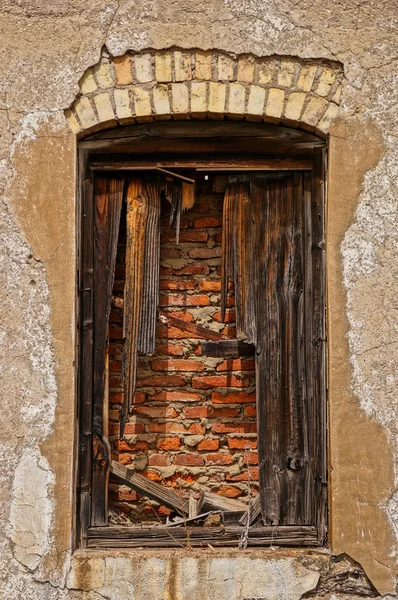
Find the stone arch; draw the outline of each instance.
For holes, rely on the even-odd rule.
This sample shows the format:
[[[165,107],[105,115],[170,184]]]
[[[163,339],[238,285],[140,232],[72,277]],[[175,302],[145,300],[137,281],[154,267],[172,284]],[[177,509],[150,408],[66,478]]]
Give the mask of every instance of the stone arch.
[[[226,119],[261,121],[306,129],[325,137],[339,110],[343,77],[342,66],[338,62],[277,56],[261,58],[245,54],[238,56],[218,51],[169,49],[160,51],[150,50],[113,57],[104,51],[98,64],[88,69],[79,82],[80,92],[71,107],[65,111],[66,118],[73,132],[82,137],[87,133],[119,124],[129,124],[156,120],[183,119]]]

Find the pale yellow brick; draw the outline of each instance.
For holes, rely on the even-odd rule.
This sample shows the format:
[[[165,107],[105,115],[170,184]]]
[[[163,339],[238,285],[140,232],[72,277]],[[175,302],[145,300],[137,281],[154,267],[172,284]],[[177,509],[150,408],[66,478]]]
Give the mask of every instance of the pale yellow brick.
[[[114,119],[115,117],[109,94],[105,92],[97,95],[94,98],[94,100],[99,118],[100,122],[102,122]]]
[[[159,82],[172,82],[172,74],[171,55],[170,51],[165,53],[161,53],[156,54],[155,59],[155,68],[156,80]]]
[[[284,90],[279,89],[275,88],[270,88],[266,108],[265,114],[268,116],[279,118],[282,114],[285,94]]]
[[[191,80],[192,76],[191,63],[191,57],[189,53],[185,53],[180,51],[174,51],[174,77],[175,81],[182,81]]]
[[[155,113],[158,114],[170,114],[170,105],[168,91],[168,85],[159,84],[153,88],[153,94]]]
[[[90,101],[87,97],[83,96],[77,100],[74,106],[75,111],[78,117],[83,128],[87,128],[92,126],[97,123],[97,119]]]
[[[137,81],[143,83],[153,81],[154,79],[152,63],[152,57],[150,54],[146,53],[147,54],[137,55],[134,58],[135,76]]]
[[[105,89],[109,88],[114,86],[114,81],[112,73],[110,64],[107,62],[103,62],[93,68],[94,70],[99,87]]]
[[[275,67],[275,60],[265,59],[259,62],[258,71],[258,83],[265,84],[271,83],[272,79],[274,75]]]
[[[295,120],[295,121],[299,120],[303,107],[307,95],[303,92],[293,92],[289,96],[285,110],[285,117],[288,119]]]
[[[225,110],[226,88],[226,84],[220,83],[210,82],[209,95],[208,111],[211,113],[223,113]]]
[[[172,83],[172,105],[174,113],[187,113],[189,109],[189,94],[188,85],[185,83]]]
[[[337,88],[332,97],[332,101],[338,104],[340,103],[342,94],[342,84],[340,84]]]
[[[206,113],[207,109],[207,82],[193,82],[191,85],[191,111],[192,115],[200,115]]]
[[[78,134],[81,130],[81,128],[73,112],[69,109],[68,108],[65,112],[65,117],[69,126],[73,133]]]
[[[152,111],[151,110],[151,106],[149,92],[143,89],[139,86],[133,86],[133,94],[135,109],[135,113],[137,117],[142,117],[151,115]]]
[[[116,114],[119,119],[127,118],[132,116],[132,109],[130,103],[130,99],[129,90],[125,88],[126,89],[115,89],[114,94]]]
[[[132,70],[131,57],[128,55],[123,55],[125,56],[115,57],[114,60],[116,82],[121,85],[129,84],[133,82],[132,75]]]
[[[245,100],[246,88],[239,84],[235,83],[231,83],[229,87],[230,91],[229,93],[228,112],[232,114],[243,114],[245,110]]]
[[[249,99],[248,102],[247,113],[253,115],[263,115],[264,111],[264,107],[265,97],[266,90],[262,87],[254,85],[250,87]]]
[[[195,78],[198,79],[211,80],[212,76],[212,52],[207,52],[197,51],[195,59]]]
[[[308,65],[303,67],[302,68],[298,80],[297,84],[297,88],[306,91],[310,91],[312,87],[317,70],[317,65]]]
[[[330,104],[327,109],[317,127],[317,128],[327,134],[332,123],[337,116],[339,111],[338,106],[334,104]]]
[[[332,69],[328,68],[324,68],[320,77],[318,80],[315,92],[319,95],[324,97],[327,96],[335,79],[336,73]]]
[[[306,106],[304,113],[301,120],[310,125],[317,125],[317,124],[324,113],[326,109],[327,105],[327,101],[325,99],[318,97],[312,97]]]
[[[234,61],[230,56],[220,54],[218,58],[218,80],[225,81],[232,81],[234,78]]]
[[[277,80],[279,86],[284,87],[291,87],[293,82],[296,68],[296,62],[290,60],[282,59],[280,63]]]
[[[94,92],[97,88],[98,87],[93,75],[91,69],[90,69],[85,72],[85,73],[80,80],[79,83],[80,88],[83,94],[86,94]]]
[[[243,82],[252,83],[254,80],[254,74],[255,62],[254,57],[250,56],[240,56],[238,63],[238,71],[237,80]]]

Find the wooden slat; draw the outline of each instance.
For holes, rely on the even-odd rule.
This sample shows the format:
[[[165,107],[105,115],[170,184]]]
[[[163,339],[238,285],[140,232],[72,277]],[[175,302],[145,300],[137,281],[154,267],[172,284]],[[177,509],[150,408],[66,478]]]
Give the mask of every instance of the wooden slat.
[[[123,198],[124,179],[99,176],[95,178],[94,197],[94,351],[93,376],[93,452],[92,499],[91,521],[92,525],[106,525],[108,520],[107,505],[110,453],[109,443],[103,433],[103,407],[105,392],[105,370],[107,335],[115,268],[120,217]]]
[[[205,356],[221,358],[226,358],[249,357],[254,356],[255,352],[255,348],[253,344],[249,344],[240,340],[234,339],[226,340],[205,342],[201,344],[201,354]]]
[[[226,511],[243,511],[246,509],[246,505],[240,501],[235,499],[223,497],[221,495],[206,491],[204,494],[202,508],[203,511],[217,510]]]
[[[250,510],[247,510],[242,516],[239,521],[239,524],[245,526],[250,525],[255,522],[255,521],[261,513],[261,498],[260,494],[250,501]]]
[[[90,168],[96,171],[133,171],[137,170],[154,169],[186,168],[197,169],[201,168],[205,170],[240,170],[245,169],[250,171],[261,170],[273,170],[277,171],[286,170],[311,170],[313,166],[313,162],[312,158],[260,158],[256,157],[242,158],[232,156],[224,157],[211,157],[201,158],[196,156],[191,158],[189,157],[168,158],[161,161],[145,160],[132,160],[110,161],[103,162],[93,160],[90,165]]]
[[[182,514],[188,515],[189,509],[189,501],[182,498],[172,490],[150,480],[142,475],[134,472],[134,469],[126,467],[115,461],[111,462],[111,475],[116,481],[133,489],[139,493],[165,506]]]
[[[159,310],[159,320],[163,323],[168,325],[190,333],[201,338],[210,340],[217,341],[225,340],[224,336],[221,334],[208,328],[183,320],[173,316],[172,313],[167,313]]]
[[[166,527],[141,528],[125,527],[90,528],[88,532],[88,548],[127,547],[184,547],[188,546],[205,547],[209,544],[214,547],[227,546],[237,547],[245,528],[231,525],[223,527],[191,527],[183,526],[170,529]],[[318,546],[316,527],[285,526],[287,527],[254,527],[249,530],[248,537],[248,546],[260,546],[283,545],[299,547],[304,546]]]

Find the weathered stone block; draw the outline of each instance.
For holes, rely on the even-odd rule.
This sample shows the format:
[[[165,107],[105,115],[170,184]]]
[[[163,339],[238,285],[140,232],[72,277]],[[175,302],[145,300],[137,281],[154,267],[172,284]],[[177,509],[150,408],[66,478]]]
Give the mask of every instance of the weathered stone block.
[[[74,106],[77,115],[83,128],[87,128],[92,126],[97,123],[97,119],[90,101],[87,97],[83,96],[78,99]]]
[[[317,70],[318,67],[315,65],[308,65],[303,67],[302,68],[298,79],[297,86],[298,88],[304,91],[310,91],[312,87]]]
[[[207,82],[193,82],[191,86],[191,114],[195,116],[199,116],[205,114],[207,111]]]
[[[152,56],[149,54],[142,54],[134,57],[135,76],[137,81],[142,83],[149,82],[154,80],[152,61]]]
[[[264,106],[266,90],[262,87],[254,85],[250,87],[249,100],[248,99],[247,114],[258,115],[262,115],[264,112]]]
[[[131,84],[133,80],[132,77],[132,67],[131,58],[128,54],[123,56],[114,58],[115,74],[116,78],[116,82],[121,85]]]
[[[238,83],[231,83],[229,87],[230,92],[229,95],[228,112],[232,114],[244,114],[245,108],[245,102],[246,88]]]
[[[222,113],[225,111],[226,85],[222,83],[210,82],[209,86],[209,100],[208,109],[209,113]]]
[[[324,97],[327,96],[336,77],[336,73],[332,69],[325,67],[322,72],[317,84],[315,91],[317,94]]]
[[[99,120],[102,122],[114,119],[115,117],[109,94],[106,92],[96,95],[94,99],[95,104],[99,118]]]
[[[289,119],[297,121],[300,117],[306,97],[306,94],[303,92],[293,92],[289,96],[285,110],[285,117]]]
[[[73,112],[69,109],[65,111],[65,117],[67,121],[70,128],[71,128],[72,132],[76,134],[80,132],[81,131],[81,127],[76,118]]]
[[[143,89],[139,86],[134,86],[133,90],[133,94],[135,109],[135,113],[137,117],[142,117],[146,116],[151,115],[151,106],[149,92]]]
[[[285,94],[284,90],[279,89],[275,88],[270,88],[265,113],[268,116],[279,118],[282,114]]]
[[[220,54],[218,60],[218,79],[222,81],[232,81],[234,78],[234,61],[232,57],[226,55]]]
[[[86,94],[94,92],[97,88],[98,87],[91,69],[89,69],[85,73],[80,80],[79,85],[81,90],[83,94]]]
[[[178,113],[187,113],[189,109],[189,94],[188,85],[185,83],[172,83],[172,102],[173,112]]]
[[[116,114],[119,119],[127,118],[132,116],[132,109],[130,103],[129,89],[115,89],[114,96],[115,102]]]
[[[324,114],[320,122],[318,123],[317,128],[323,132],[327,133],[332,123],[337,116],[339,111],[339,107],[334,104],[329,104],[329,105]]]
[[[316,125],[324,113],[328,104],[326,100],[322,98],[316,97],[312,97],[306,106],[302,118],[303,121],[310,125]]]
[[[195,57],[195,78],[198,79],[211,80],[212,76],[212,52],[207,52],[197,51]]]
[[[105,89],[112,87],[114,84],[114,80],[113,75],[111,69],[111,65],[107,62],[103,62],[94,68],[94,71],[99,87]]]
[[[169,98],[168,89],[167,85],[159,84],[153,88],[153,92],[154,106],[156,114],[170,114],[170,103]]]
[[[160,53],[156,54],[155,59],[155,68],[156,80],[159,82],[172,82],[171,52],[167,52],[165,53]]]
[[[287,60],[283,59],[280,63],[277,79],[278,81],[278,85],[284,87],[291,87],[294,79],[296,68],[296,62],[291,60]]]
[[[264,59],[259,62],[258,69],[258,83],[265,84],[271,83],[272,79],[274,75],[275,65],[275,61],[270,59]]]
[[[191,61],[191,57],[189,53],[185,53],[180,51],[174,51],[174,77],[175,81],[184,81],[192,79]]]
[[[254,81],[254,75],[255,61],[254,57],[250,56],[240,56],[238,63],[238,73],[237,80],[240,81],[250,83]]]

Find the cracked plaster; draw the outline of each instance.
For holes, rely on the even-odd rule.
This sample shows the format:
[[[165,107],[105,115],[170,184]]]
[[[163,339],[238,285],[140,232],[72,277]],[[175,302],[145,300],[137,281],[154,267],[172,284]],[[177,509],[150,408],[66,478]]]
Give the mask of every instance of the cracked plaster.
[[[4,599],[88,599],[136,597],[129,559],[109,558],[99,561],[100,586],[95,574],[95,560],[86,559],[84,574],[90,586],[70,584],[78,568],[78,556],[70,562],[73,515],[74,361],[75,218],[74,187],[75,144],[62,115],[74,99],[84,70],[98,61],[103,44],[116,56],[128,51],[175,46],[220,49],[235,53],[298,55],[304,58],[331,58],[343,63],[346,80],[342,98],[342,120],[332,129],[330,163],[335,179],[329,182],[329,201],[338,224],[329,234],[329,301],[337,314],[329,316],[335,330],[330,331],[331,463],[331,549],[350,552],[360,561],[380,592],[395,598],[395,556],[398,519],[395,462],[398,447],[396,406],[398,350],[396,341],[397,305],[397,188],[398,161],[397,68],[398,9],[387,0],[326,3],[319,0],[273,1],[230,0],[173,2],[163,0],[83,1],[4,0],[1,4],[2,32],[0,62],[0,246],[1,429],[0,510],[0,590]],[[299,598],[315,581],[304,583],[313,566],[299,574],[296,559],[286,568],[281,557],[264,570],[276,581],[280,573],[287,598]],[[232,580],[243,581],[235,558],[223,559],[227,577],[217,568],[214,585],[223,593]],[[155,560],[143,564],[155,586],[161,586],[168,566]],[[208,571],[189,597],[207,586]],[[350,162],[351,176],[336,155]],[[341,187],[341,172],[345,175],[349,193]],[[330,594],[330,600],[343,600],[344,594]],[[269,558],[265,552],[257,576]],[[200,558],[189,558],[193,565],[196,570]],[[209,570],[211,559],[202,559]]]

